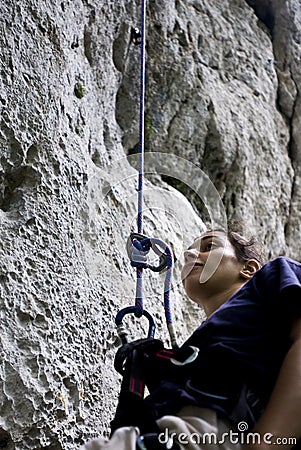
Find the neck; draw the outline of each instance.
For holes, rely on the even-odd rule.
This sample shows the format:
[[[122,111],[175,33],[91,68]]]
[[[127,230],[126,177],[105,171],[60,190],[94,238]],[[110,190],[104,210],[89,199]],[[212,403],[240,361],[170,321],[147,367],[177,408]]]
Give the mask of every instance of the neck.
[[[230,288],[226,291],[224,291],[221,295],[220,293],[211,295],[206,297],[206,300],[200,305],[203,307],[205,314],[207,318],[212,314],[223,304],[233,296],[245,283],[245,282],[242,283],[240,282]]]

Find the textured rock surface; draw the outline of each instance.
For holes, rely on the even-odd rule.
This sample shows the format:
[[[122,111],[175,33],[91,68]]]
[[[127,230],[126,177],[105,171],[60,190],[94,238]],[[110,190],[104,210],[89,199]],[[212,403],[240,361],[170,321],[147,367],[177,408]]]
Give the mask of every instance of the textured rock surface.
[[[139,2],[121,0],[108,2],[19,0],[1,2],[0,169],[1,263],[0,284],[1,292],[0,447],[8,450],[47,449],[76,449],[83,440],[106,432],[116,404],[120,379],[111,368],[118,342],[113,321],[118,308],[133,303],[135,279],[124,249],[129,231],[135,229],[136,201],[136,158],[130,155],[137,150],[139,49],[130,43],[131,27],[139,24]],[[173,295],[179,340],[183,340],[200,319],[201,313],[183,297],[179,277],[182,250],[204,226],[187,201],[167,183],[182,189],[187,184],[205,201],[202,211],[221,208],[202,174],[202,170],[210,177],[223,199],[228,218],[243,218],[246,225],[263,239],[272,255],[284,253],[301,260],[300,227],[300,129],[301,105],[300,101],[301,9],[299,0],[200,1],[195,0],[167,2],[149,0],[148,11],[146,146],[151,152],[169,152],[169,158],[158,155],[156,172],[147,176],[145,232],[170,242],[177,257]],[[166,338],[161,306],[162,276],[153,277],[147,274],[145,284],[148,308],[158,319],[158,337]],[[143,333],[143,324],[138,322],[137,334]]]

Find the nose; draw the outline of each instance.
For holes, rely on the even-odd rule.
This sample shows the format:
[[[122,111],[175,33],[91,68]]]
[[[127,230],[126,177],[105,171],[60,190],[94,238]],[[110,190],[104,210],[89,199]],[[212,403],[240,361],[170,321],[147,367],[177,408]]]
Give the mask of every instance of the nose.
[[[197,258],[199,255],[199,251],[196,249],[190,249],[185,251],[184,252],[184,259],[185,263],[194,262]]]

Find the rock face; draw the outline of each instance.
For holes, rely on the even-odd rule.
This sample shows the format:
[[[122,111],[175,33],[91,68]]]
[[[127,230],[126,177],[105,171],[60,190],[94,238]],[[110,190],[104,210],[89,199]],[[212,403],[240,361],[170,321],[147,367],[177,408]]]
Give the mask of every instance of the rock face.
[[[258,16],[245,2],[215,2],[215,7],[206,2],[178,2],[172,5],[162,2],[160,9],[157,2],[150,2],[148,69],[148,120],[152,133],[149,144],[153,151],[160,149],[186,157],[198,164],[209,176],[221,194],[229,218],[236,219],[244,218],[245,224],[265,242],[271,255],[288,252],[297,258],[301,249],[292,250],[290,245],[299,235],[297,198],[298,194],[298,135],[299,105],[298,86],[300,45],[299,36],[300,6],[295,2],[269,2],[263,7],[263,2],[251,2]],[[134,97],[127,87],[127,80],[133,78],[137,62],[131,62],[126,68],[121,94],[117,99],[117,118],[125,133],[123,142],[126,148],[134,148],[131,130],[134,118],[127,118],[123,104],[134,103]]]
[[[47,449],[75,449],[89,438],[106,433],[116,405],[120,379],[113,370],[113,358],[119,344],[113,319],[119,309],[134,302],[135,274],[128,261],[125,244],[130,231],[136,231],[138,118],[139,114],[139,47],[131,43],[131,28],[139,26],[140,2],[123,0],[103,2],[79,1],[3,0],[1,6],[0,164],[1,290],[0,447],[8,450]],[[204,229],[204,220],[219,224],[227,219],[243,219],[243,225],[265,243],[271,257],[282,253],[301,260],[300,230],[301,176],[300,167],[301,91],[301,8],[299,0],[157,1],[149,0],[147,14],[146,148],[150,153],[146,159],[145,206],[144,232],[170,243],[176,257],[172,298],[179,341],[183,341],[201,319],[202,313],[184,297],[179,274],[183,249]],[[145,293],[147,308],[158,321],[158,337],[168,341],[163,315],[162,296],[163,276],[145,273]],[[145,323],[130,318],[128,328],[133,336],[145,334]],[[178,189],[192,201],[194,209]],[[201,219],[194,212],[200,209]]]

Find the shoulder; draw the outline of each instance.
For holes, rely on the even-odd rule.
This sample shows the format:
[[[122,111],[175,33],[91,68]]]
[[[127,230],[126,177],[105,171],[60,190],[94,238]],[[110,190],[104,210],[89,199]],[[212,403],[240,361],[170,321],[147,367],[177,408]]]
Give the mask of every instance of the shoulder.
[[[254,276],[259,281],[257,282],[271,283],[276,286],[281,290],[286,287],[291,286],[297,286],[301,287],[301,263],[292,259],[282,256],[280,256],[267,262]]]
[[[268,261],[268,262],[263,265],[263,266],[259,271],[279,270],[286,270],[286,269],[290,270],[297,271],[297,272],[301,270],[301,263],[297,261],[284,256],[280,256]]]
[[[301,263],[298,261],[292,259],[288,257],[282,256],[278,256],[280,257],[275,258],[269,262],[274,262],[280,264],[280,265],[283,264],[290,266],[294,268],[301,268]]]

